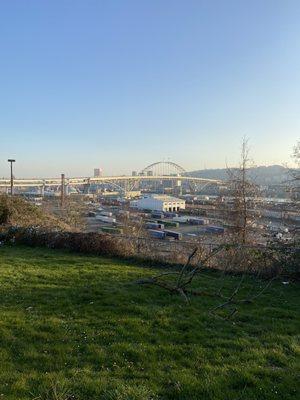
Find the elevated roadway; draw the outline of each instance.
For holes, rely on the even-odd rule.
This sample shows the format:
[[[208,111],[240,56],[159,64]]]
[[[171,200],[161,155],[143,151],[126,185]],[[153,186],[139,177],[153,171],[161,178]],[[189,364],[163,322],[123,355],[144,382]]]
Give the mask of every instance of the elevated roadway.
[[[219,180],[200,178],[178,175],[180,176],[170,176],[166,175],[150,176],[143,175],[141,176],[117,176],[95,177],[85,177],[69,178],[65,178],[65,185],[68,186],[93,185],[109,183],[129,182],[154,181],[175,181],[196,183],[203,184],[208,184],[221,185],[223,182]],[[53,187],[61,185],[61,178],[42,178],[38,179],[32,178],[34,179],[14,179],[14,187],[24,188],[29,187]],[[9,188],[10,186],[10,179],[0,179],[0,187]]]

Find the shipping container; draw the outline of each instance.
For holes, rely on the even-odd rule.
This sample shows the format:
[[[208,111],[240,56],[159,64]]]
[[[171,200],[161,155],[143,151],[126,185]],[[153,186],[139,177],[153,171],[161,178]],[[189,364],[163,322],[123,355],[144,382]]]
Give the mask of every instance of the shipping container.
[[[164,228],[164,224],[151,222],[148,222],[145,224],[145,228],[148,229],[159,229],[163,230]]]
[[[96,217],[97,220],[107,223],[116,223],[116,219],[108,216],[98,215]]]
[[[179,232],[177,232],[169,230],[164,230],[164,234],[165,233],[167,237],[172,237],[176,239],[177,240],[181,240],[182,238],[182,234]]]
[[[156,230],[150,229],[148,231],[149,234],[152,238],[163,239],[165,238],[165,232],[160,230]]]

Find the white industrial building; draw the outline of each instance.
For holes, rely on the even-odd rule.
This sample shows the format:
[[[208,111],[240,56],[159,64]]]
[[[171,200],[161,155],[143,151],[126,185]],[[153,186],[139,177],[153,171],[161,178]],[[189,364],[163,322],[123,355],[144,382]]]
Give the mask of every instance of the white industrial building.
[[[142,210],[143,209],[148,209],[154,211],[165,211],[172,212],[181,210],[185,208],[185,200],[166,195],[154,194],[144,196],[140,199],[136,200],[130,202],[130,207]]]

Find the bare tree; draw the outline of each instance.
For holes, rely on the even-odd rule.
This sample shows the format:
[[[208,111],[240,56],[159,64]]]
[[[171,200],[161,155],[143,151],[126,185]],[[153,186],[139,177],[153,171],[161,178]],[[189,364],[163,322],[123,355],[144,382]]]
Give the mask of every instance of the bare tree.
[[[293,156],[297,165],[300,167],[300,139],[295,146],[294,149],[294,151]]]
[[[300,139],[295,146],[294,149],[293,154],[292,156],[295,162],[296,166],[297,167],[289,170],[290,174],[290,183],[291,187],[292,197],[295,201],[300,199]]]
[[[254,183],[250,181],[248,174],[251,162],[249,155],[248,139],[243,138],[241,150],[241,158],[239,168],[228,169],[229,181],[229,187],[234,201],[227,207],[226,211],[228,222],[231,227],[232,234],[230,240],[231,242],[238,243],[245,245],[250,242],[250,234],[249,236],[250,229],[255,220],[253,212],[254,205],[252,199],[257,195],[258,189]]]

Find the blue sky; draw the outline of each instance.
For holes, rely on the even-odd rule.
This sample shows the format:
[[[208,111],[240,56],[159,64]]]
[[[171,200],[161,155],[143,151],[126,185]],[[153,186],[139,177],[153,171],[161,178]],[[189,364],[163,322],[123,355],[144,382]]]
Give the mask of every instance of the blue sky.
[[[101,166],[106,174],[128,173],[156,161],[169,158],[189,170],[233,165],[238,161],[241,138],[245,135],[249,138],[252,156],[256,164],[268,164],[289,162],[293,146],[300,137],[300,2],[296,0],[106,0],[1,0],[0,8],[0,177],[8,174],[7,157],[17,158],[16,175],[20,177],[39,176],[57,176],[64,171],[68,176],[91,175],[94,167]]]

